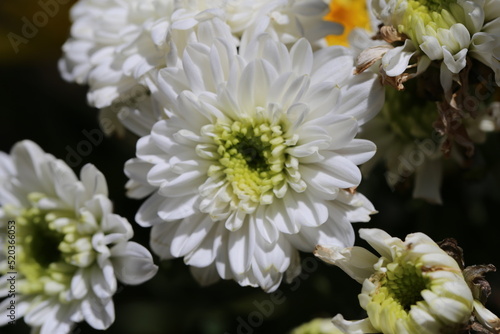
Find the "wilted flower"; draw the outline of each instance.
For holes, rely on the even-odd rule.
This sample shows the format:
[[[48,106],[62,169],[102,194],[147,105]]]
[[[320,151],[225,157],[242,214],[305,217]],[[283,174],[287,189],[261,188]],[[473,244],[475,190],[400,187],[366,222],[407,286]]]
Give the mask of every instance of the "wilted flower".
[[[357,321],[346,321],[340,314],[333,318],[333,323],[345,333],[383,333],[387,334],[456,333],[466,325],[472,313],[474,300],[471,290],[467,284],[458,263],[425,234],[421,233],[409,234],[404,241],[391,236],[379,229],[359,229],[360,236],[365,240],[379,253],[380,257],[361,247],[343,248],[318,245],[314,254],[326,262],[338,266],[354,279],[362,284],[362,291],[359,297],[361,307],[367,311],[368,318]]]
[[[104,176],[92,165],[88,164],[81,169],[80,181],[65,163],[44,152],[32,141],[22,141],[14,146],[10,155],[0,155],[0,175],[8,175],[0,189],[0,222],[2,229],[1,241],[0,272],[5,275],[0,278],[0,296],[6,297],[0,304],[0,326],[11,320],[9,307],[14,300],[16,308],[14,318],[24,317],[25,322],[43,334],[69,333],[73,324],[84,320],[96,329],[106,329],[114,322],[115,316],[112,297],[117,290],[117,279],[126,284],[140,284],[155,275],[157,268],[153,263],[151,255],[146,248],[129,240],[133,235],[132,227],[126,219],[112,213],[112,205],[107,196],[107,186]],[[10,286],[14,275],[15,289]]]

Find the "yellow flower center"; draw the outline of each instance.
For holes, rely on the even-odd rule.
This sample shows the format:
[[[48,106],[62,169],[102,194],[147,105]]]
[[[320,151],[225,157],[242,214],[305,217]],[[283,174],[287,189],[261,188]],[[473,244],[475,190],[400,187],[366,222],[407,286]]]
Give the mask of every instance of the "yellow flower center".
[[[284,170],[286,158],[285,150],[287,146],[281,125],[272,125],[267,122],[254,124],[236,121],[230,124],[217,123],[215,127],[215,142],[218,146],[217,152],[220,156],[219,166],[215,165],[209,170],[209,176],[222,169],[228,182],[232,185],[233,192],[241,199],[263,204],[269,204],[274,196],[272,192],[274,187],[284,182],[286,178]]]
[[[400,261],[391,263],[386,266],[387,271],[383,272],[379,272],[370,278],[374,283],[379,285],[372,296],[366,308],[368,314],[373,325],[384,333],[397,333],[396,323],[395,319],[401,319],[406,320],[409,316],[410,307],[423,300],[421,292],[429,287],[430,283],[429,279],[423,276],[419,265],[400,259]]]
[[[405,34],[418,45],[422,44],[424,41],[423,36],[432,36],[437,37],[439,29],[444,29],[448,30],[451,26],[457,23],[457,19],[450,13],[450,5],[456,1],[450,0],[437,1],[435,0],[410,0],[405,1],[407,6],[401,24],[397,27],[399,32]]]
[[[336,22],[342,24],[344,27],[344,32],[340,35],[330,35],[326,37],[328,45],[336,45],[349,46],[348,37],[351,31],[355,28],[362,28],[370,32],[371,32],[370,18],[366,2],[366,0],[332,0],[330,3],[330,12],[323,18],[326,20]]]

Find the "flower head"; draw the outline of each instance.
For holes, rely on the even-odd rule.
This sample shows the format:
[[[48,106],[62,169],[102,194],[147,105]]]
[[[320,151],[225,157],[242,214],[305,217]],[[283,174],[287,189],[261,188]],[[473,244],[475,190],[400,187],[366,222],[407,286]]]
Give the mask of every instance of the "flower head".
[[[169,67],[159,72],[158,87],[170,118],[155,124],[150,135],[140,139],[137,146],[137,158],[127,162],[125,169],[131,180],[128,184],[130,196],[139,198],[154,192],[139,211],[135,219],[143,226],[153,226],[151,234],[152,249],[163,258],[184,257],[185,262],[193,267],[196,275],[202,282],[210,283],[219,277],[236,280],[242,285],[260,286],[268,291],[277,288],[286,270],[296,273],[298,250],[311,251],[319,239],[340,245],[350,245],[354,239],[350,222],[368,220],[373,207],[362,195],[344,190],[358,186],[361,176],[357,165],[371,158],[375,148],[371,142],[355,139],[359,124],[377,112],[383,99],[374,75],[352,77],[353,59],[346,49],[339,47],[324,49],[313,54],[310,43],[302,38],[290,49],[265,34],[238,49],[226,41],[218,40],[210,47],[202,44],[190,44],[185,50],[180,68]]]
[[[92,165],[85,165],[81,170],[80,181],[65,163],[44,152],[32,141],[22,141],[14,146],[10,156],[1,155],[0,172],[8,175],[0,190],[0,219],[3,225],[2,240],[2,253],[0,270],[3,275],[0,285],[0,295],[5,298],[0,305],[4,313],[11,301],[7,277],[15,271],[17,318],[24,317],[26,323],[44,333],[69,333],[74,322],[86,321],[95,329],[105,329],[113,323],[115,315],[112,297],[117,288],[117,279],[126,284],[139,284],[151,278],[158,268],[153,264],[151,254],[142,246],[129,240],[134,234],[128,220],[112,213],[112,205],[107,196],[107,186],[103,175]],[[15,264],[7,261],[7,254],[15,253]],[[2,315],[0,324],[4,324],[10,319]]]
[[[333,318],[334,324],[346,333],[371,333],[380,332],[388,334],[395,333],[455,333],[467,323],[473,311],[473,295],[464,278],[459,264],[424,233],[409,234],[404,241],[391,236],[379,229],[360,229],[359,234],[380,254],[380,258],[361,247],[346,248],[317,246],[314,254],[328,263],[337,265],[353,278],[363,285],[359,299],[361,307],[367,311],[369,318],[359,321],[346,321],[340,314]]]
[[[430,0],[374,0],[372,4],[374,11],[385,26],[396,30],[400,35],[398,41],[404,41],[404,45],[397,46],[385,54],[382,59],[383,70],[389,77],[398,77],[416,64],[410,64],[411,59],[416,59],[421,69],[428,67],[431,61],[439,61],[441,69],[440,80],[446,94],[450,94],[453,81],[458,81],[456,75],[465,69],[468,56],[478,60],[488,66],[495,73],[497,86],[500,82],[500,66],[498,60],[500,56],[500,38],[499,40],[500,25],[498,21],[499,12],[486,14],[486,9],[495,11],[499,9],[492,5],[493,0],[485,1],[453,0],[438,1]]]

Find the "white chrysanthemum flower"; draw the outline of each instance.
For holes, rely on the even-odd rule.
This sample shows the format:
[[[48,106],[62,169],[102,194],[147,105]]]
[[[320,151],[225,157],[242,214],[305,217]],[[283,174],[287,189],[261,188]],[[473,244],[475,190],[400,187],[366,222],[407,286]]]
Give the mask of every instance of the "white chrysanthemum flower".
[[[328,5],[322,0],[211,0],[207,1],[191,0],[182,0],[178,11],[172,16],[172,21],[178,21],[177,24],[185,26],[195,25],[203,12],[218,13],[230,27],[232,34],[239,40],[247,31],[253,31],[252,35],[266,32],[286,45],[292,43],[303,37],[307,39],[313,44],[331,34],[338,34],[342,32],[342,27],[337,23],[322,20],[328,12]]]
[[[204,38],[229,38],[224,35],[208,34],[206,29],[197,25],[212,17],[218,17],[230,26],[233,38],[239,39],[245,31],[251,30],[255,33],[267,31],[286,43],[294,43],[298,38],[305,37],[317,41],[332,33],[339,33],[341,29],[340,25],[322,20],[329,7],[321,0],[211,0],[207,1],[195,0],[143,0],[81,0],[75,4],[71,11],[72,28],[70,37],[63,47],[64,56],[59,63],[60,72],[66,80],[89,85],[88,101],[91,105],[104,110],[107,120],[116,120],[114,114],[118,114],[117,118],[128,128],[140,136],[144,135],[141,129],[145,123],[160,120],[163,116],[151,111],[147,95],[136,96],[138,86],[147,86],[147,73],[165,67],[177,57],[177,53],[182,54],[184,46],[189,42],[198,41],[197,34],[201,28]],[[178,36],[169,37],[172,32]]]
[[[446,93],[450,91],[454,76],[465,68],[468,55],[480,61],[492,69],[496,77],[496,83],[500,85],[500,8],[495,0],[478,1],[466,0],[448,0],[444,1],[424,0],[372,0],[373,8],[381,21],[387,26],[393,27],[407,38],[402,45],[388,51],[382,58],[383,69],[388,76],[393,77],[399,76],[414,64],[410,64],[411,58],[416,57],[421,67],[427,67],[431,61],[441,61],[441,83]]]
[[[336,47],[323,49],[313,54],[310,43],[302,38],[290,49],[266,35],[262,35],[236,54],[236,46],[220,39],[210,47],[204,44],[190,44],[185,51],[181,68],[168,68],[161,70],[158,82],[170,119],[157,122],[150,135],[139,139],[137,147],[137,157],[126,164],[125,170],[130,179],[128,185],[130,197],[140,198],[155,192],[143,205],[135,218],[143,226],[152,226],[151,244],[154,251],[163,258],[182,257],[202,283],[209,283],[220,278],[235,279],[242,285],[260,286],[269,292],[276,288],[287,270],[297,275],[299,250],[311,252],[319,240],[338,245],[351,245],[354,237],[351,222],[368,220],[374,209],[364,196],[343,189],[356,187],[362,178],[357,165],[366,161],[373,155],[375,148],[371,142],[354,138],[358,130],[358,124],[371,117],[379,110],[383,102],[382,88],[374,75],[352,76],[353,60],[347,49]]]
[[[423,233],[409,234],[404,241],[391,236],[379,229],[359,229],[360,237],[367,241],[380,255],[380,257],[361,247],[343,248],[318,245],[314,254],[326,262],[338,266],[363,286],[359,299],[361,307],[367,311],[368,318],[357,321],[346,321],[340,314],[333,318],[334,324],[345,333],[380,333],[390,334],[455,333],[467,323],[473,311],[473,295],[465,280],[461,269],[455,260],[444,251],[431,239]]]
[[[8,174],[0,189],[0,220],[2,224],[2,254],[0,265],[1,276],[0,287],[0,296],[5,298],[0,304],[0,326],[10,321],[8,306],[15,302],[15,319],[23,317],[26,323],[44,334],[69,333],[73,324],[84,320],[96,329],[105,329],[113,323],[115,317],[112,297],[117,288],[117,279],[126,284],[140,284],[155,275],[157,268],[153,263],[151,255],[146,248],[129,240],[133,235],[132,227],[126,219],[112,213],[112,204],[107,195],[107,187],[104,176],[92,165],[86,165],[81,169],[80,181],[65,163],[44,152],[32,141],[23,141],[14,145],[10,156],[0,155],[0,175]],[[15,291],[13,295],[9,279],[15,275]],[[15,260],[11,257],[7,258],[4,254],[15,255]]]

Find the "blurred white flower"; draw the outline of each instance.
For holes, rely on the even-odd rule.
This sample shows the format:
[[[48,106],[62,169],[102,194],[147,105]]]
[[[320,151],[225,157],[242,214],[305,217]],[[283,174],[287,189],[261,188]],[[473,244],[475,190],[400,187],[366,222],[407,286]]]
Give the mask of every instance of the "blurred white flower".
[[[3,231],[11,230],[15,233],[2,233],[1,239],[2,249],[0,272],[5,275],[0,278],[0,296],[5,298],[0,304],[0,326],[10,321],[8,307],[14,301],[16,308],[15,318],[24,317],[25,322],[43,334],[69,333],[74,323],[84,321],[96,329],[107,329],[114,321],[115,316],[112,296],[117,290],[117,279],[126,284],[140,284],[155,275],[157,268],[153,263],[151,255],[146,248],[129,240],[133,235],[132,227],[126,219],[113,213],[104,176],[93,165],[87,164],[81,169],[80,181],[65,163],[44,152],[33,142],[27,140],[17,143],[13,148],[10,155],[0,154],[0,174],[8,175],[0,189],[0,220]],[[15,294],[9,293],[11,273],[15,272]],[[7,259],[6,254],[14,254],[15,260]]]
[[[384,164],[386,169],[384,175],[387,183],[393,190],[402,184],[406,184],[408,180],[413,180],[413,198],[421,198],[432,203],[441,204],[442,200],[440,191],[444,158],[441,151],[442,139],[440,135],[434,131],[432,126],[438,117],[435,103],[418,97],[415,86],[410,83],[410,87],[403,91],[397,91],[391,87],[386,87],[386,101],[380,113],[372,120],[363,126],[360,133],[360,137],[373,141],[377,146],[377,151],[373,159],[364,164],[361,168],[364,176],[369,177],[374,167],[379,163]]]
[[[165,67],[171,62],[175,62],[178,54],[182,54],[184,47],[190,42],[208,39],[210,43],[214,38],[234,38],[238,41],[247,30],[251,36],[266,31],[285,43],[292,43],[302,37],[310,38],[312,42],[319,41],[327,35],[341,32],[341,27],[337,23],[327,22],[322,19],[329,7],[321,0],[183,0],[179,1],[169,0],[80,0],[71,8],[71,36],[63,47],[63,56],[59,63],[60,72],[65,80],[89,85],[88,101],[90,105],[104,110],[104,117],[113,121],[120,120],[115,125],[120,128],[120,123],[140,136],[145,135],[143,127],[164,117],[154,110],[154,101],[150,102],[146,89],[142,95],[137,95],[139,85],[147,88],[147,74]],[[209,34],[210,29],[198,25],[216,16],[231,28],[229,36],[217,34],[217,30],[211,29],[216,34]],[[199,40],[198,35],[204,35]]]
[[[116,99],[123,98],[132,88],[141,83],[142,76],[155,67],[164,64],[167,45],[165,39],[166,33],[170,23],[170,17],[174,10],[174,0],[126,0],[122,1],[114,0],[83,0],[75,3],[70,12],[72,24],[70,37],[63,47],[64,54],[59,63],[59,68],[64,79],[81,84],[88,84],[90,88],[88,98],[90,105],[100,108],[110,106]]]
[[[301,39],[289,49],[265,34],[238,48],[226,40],[218,40],[210,47],[201,43],[187,45],[180,67],[169,67],[160,71],[158,79],[158,99],[163,101],[169,118],[155,124],[151,133],[138,141],[136,158],[127,162],[125,170],[130,179],[127,185],[130,197],[141,198],[154,193],[140,208],[135,220],[143,226],[152,226],[151,243],[153,250],[162,258],[183,257],[201,283],[208,284],[220,278],[233,279],[244,285],[259,286],[268,291],[276,289],[287,270],[291,279],[299,273],[298,250],[311,252],[318,241],[345,246],[352,244],[354,236],[351,221],[367,221],[374,208],[364,196],[344,189],[357,187],[362,177],[357,165],[366,161],[373,155],[375,148],[371,142],[354,138],[358,131],[358,125],[374,116],[383,103],[383,89],[373,75],[352,76],[353,60],[348,50],[341,47],[332,47],[313,52],[309,41]]]
[[[338,266],[354,279],[362,284],[362,291],[359,296],[360,306],[368,312],[368,318],[356,321],[347,321],[339,314],[333,318],[334,324],[345,333],[384,333],[388,334],[455,333],[466,325],[473,311],[473,295],[463,276],[462,271],[457,262],[424,233],[409,234],[404,241],[391,236],[379,229],[359,229],[360,237],[365,240],[379,253],[380,257],[361,247],[344,248],[318,245],[314,254],[324,261]]]

